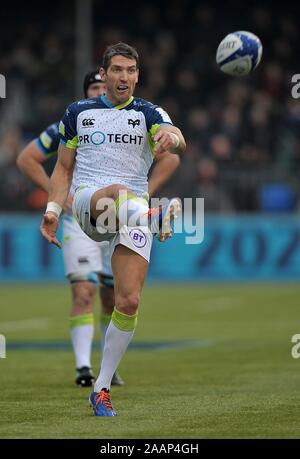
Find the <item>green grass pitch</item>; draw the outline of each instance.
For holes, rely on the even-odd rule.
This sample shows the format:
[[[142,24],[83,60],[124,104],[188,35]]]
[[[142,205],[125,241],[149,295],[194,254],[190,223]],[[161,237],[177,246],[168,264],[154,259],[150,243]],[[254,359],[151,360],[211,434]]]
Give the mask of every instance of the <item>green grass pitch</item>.
[[[224,285],[146,286],[143,294],[138,325],[132,347],[126,354],[119,369],[127,386],[112,389],[113,401],[118,414],[117,418],[95,418],[87,402],[90,390],[76,387],[74,383],[74,364],[73,355],[69,347],[44,348],[40,345],[59,342],[69,344],[68,324],[70,293],[67,285],[29,286],[1,286],[0,332],[7,338],[7,359],[0,359],[0,438],[94,438],[105,439],[122,438],[166,439],[177,438],[300,438],[299,414],[300,394],[300,359],[293,359],[291,337],[300,331],[300,287],[293,285],[271,285]],[[93,351],[93,364],[96,374],[99,368],[99,348]],[[18,342],[36,344],[35,348],[15,348]],[[99,340],[99,332],[97,328],[95,340]],[[96,323],[99,315],[97,306]]]

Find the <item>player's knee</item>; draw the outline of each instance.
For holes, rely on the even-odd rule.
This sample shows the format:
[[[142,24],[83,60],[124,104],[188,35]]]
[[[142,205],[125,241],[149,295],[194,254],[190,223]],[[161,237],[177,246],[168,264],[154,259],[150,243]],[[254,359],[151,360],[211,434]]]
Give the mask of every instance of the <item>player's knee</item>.
[[[73,312],[77,314],[83,314],[92,311],[95,297],[96,290],[94,284],[81,283],[77,283],[73,288]]]
[[[113,198],[115,201],[118,197],[119,199],[119,194],[122,192],[127,192],[130,190],[125,185],[121,184],[115,184],[111,186],[113,187],[112,188]]]
[[[140,298],[138,294],[128,293],[130,294],[123,295],[116,298],[116,308],[121,312],[125,314],[132,315],[136,313],[139,304]]]

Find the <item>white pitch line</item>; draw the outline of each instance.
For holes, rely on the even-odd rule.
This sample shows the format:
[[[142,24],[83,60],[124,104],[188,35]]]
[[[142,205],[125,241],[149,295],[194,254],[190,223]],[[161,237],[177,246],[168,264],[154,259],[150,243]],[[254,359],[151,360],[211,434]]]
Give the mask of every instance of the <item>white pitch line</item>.
[[[51,322],[49,318],[32,318],[30,319],[24,319],[13,321],[0,322],[0,333],[5,332],[9,332],[29,330],[45,328],[48,328],[50,323]]]
[[[216,298],[210,298],[206,300],[204,298],[199,304],[199,300],[197,303],[198,307],[200,307],[201,311],[205,312],[223,310],[235,309],[241,305],[241,301],[237,298],[222,297],[218,297]]]

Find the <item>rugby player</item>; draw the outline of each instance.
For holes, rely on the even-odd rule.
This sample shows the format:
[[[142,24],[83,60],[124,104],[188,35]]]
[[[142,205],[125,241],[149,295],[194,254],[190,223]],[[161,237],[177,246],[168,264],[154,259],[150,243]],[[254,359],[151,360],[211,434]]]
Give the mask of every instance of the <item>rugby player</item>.
[[[76,384],[85,387],[91,386],[94,381],[94,377],[91,366],[91,350],[94,331],[94,320],[93,309],[100,280],[100,287],[99,292],[102,306],[100,316],[101,346],[103,350],[104,337],[114,306],[113,277],[107,243],[97,243],[85,235],[67,207],[64,212],[63,221],[63,253],[65,273],[70,282],[72,293],[72,303],[70,319],[71,336],[76,365]],[[51,125],[23,149],[17,159],[17,164],[21,171],[33,181],[40,188],[48,192],[50,179],[41,164],[57,153],[60,137],[58,130],[59,121]],[[178,156],[167,153],[162,161],[156,163],[149,184],[149,195],[155,193],[161,184],[168,180],[179,164]],[[99,71],[91,71],[84,78],[84,94],[86,98],[99,96],[105,93],[105,83],[101,81]],[[111,385],[123,385],[124,383],[117,370],[112,377]],[[69,196],[69,205],[72,200]]]
[[[106,332],[100,372],[89,400],[96,416],[116,416],[111,400],[110,388],[112,377],[132,338],[137,322],[137,312],[142,288],[147,272],[152,242],[152,232],[157,233],[158,239],[162,241],[171,234],[170,226],[164,224],[173,219],[181,203],[174,199],[156,209],[149,209],[148,201],[143,198],[148,190],[147,176],[154,157],[158,159],[167,152],[179,154],[185,150],[185,141],[180,130],[173,125],[167,113],[162,109],[145,100],[133,97],[139,74],[139,58],[135,49],[123,42],[106,48],[100,70],[101,79],[106,82],[106,96],[75,102],[69,106],[60,124],[61,142],[58,151],[58,159],[50,181],[48,205],[41,224],[41,232],[48,241],[60,247],[56,234],[60,214],[67,199],[74,171],[75,189],[73,204],[73,213],[85,233],[95,241],[108,240],[114,278],[115,306]],[[117,224],[114,233],[105,223],[114,212]],[[131,225],[133,216],[136,225]]]

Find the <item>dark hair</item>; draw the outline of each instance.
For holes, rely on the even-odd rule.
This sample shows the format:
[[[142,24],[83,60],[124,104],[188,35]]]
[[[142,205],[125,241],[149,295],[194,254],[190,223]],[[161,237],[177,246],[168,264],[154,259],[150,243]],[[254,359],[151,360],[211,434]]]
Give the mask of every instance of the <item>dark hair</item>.
[[[137,52],[136,49],[129,45],[125,43],[121,42],[118,43],[107,47],[103,55],[102,66],[105,70],[105,72],[108,68],[110,64],[111,60],[113,56],[120,55],[130,59],[134,59],[136,62],[138,68],[139,66],[139,57]]]
[[[87,98],[87,93],[89,86],[95,83],[103,83],[99,74],[99,72],[98,70],[94,70],[90,72],[88,72],[85,76],[83,85],[84,93],[85,97]]]

